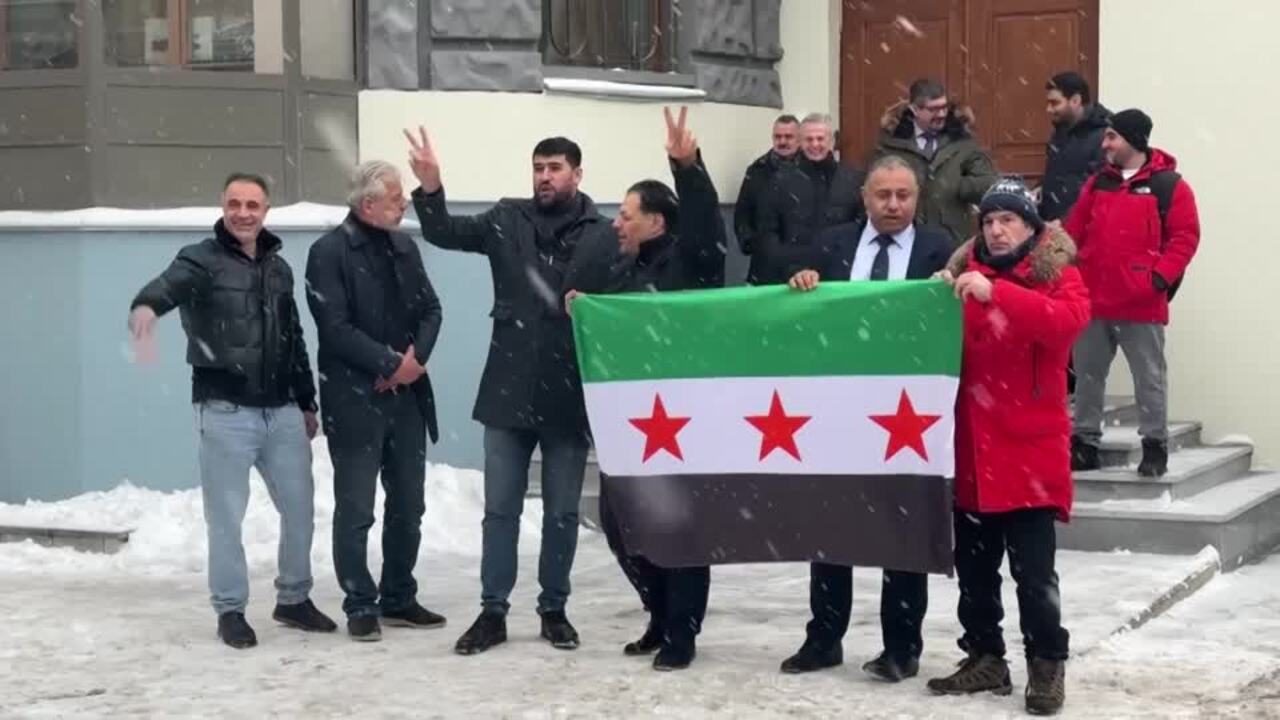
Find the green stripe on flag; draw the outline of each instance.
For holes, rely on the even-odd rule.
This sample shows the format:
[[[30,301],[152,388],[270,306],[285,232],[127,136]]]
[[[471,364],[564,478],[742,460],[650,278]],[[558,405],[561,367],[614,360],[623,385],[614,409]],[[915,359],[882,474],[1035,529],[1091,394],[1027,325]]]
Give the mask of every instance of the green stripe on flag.
[[[573,316],[578,358],[584,382],[682,378],[850,375],[959,375],[962,332],[961,306],[944,282],[931,281],[825,282],[812,292],[799,292],[784,286],[752,287],[695,291],[581,296],[573,304]]]

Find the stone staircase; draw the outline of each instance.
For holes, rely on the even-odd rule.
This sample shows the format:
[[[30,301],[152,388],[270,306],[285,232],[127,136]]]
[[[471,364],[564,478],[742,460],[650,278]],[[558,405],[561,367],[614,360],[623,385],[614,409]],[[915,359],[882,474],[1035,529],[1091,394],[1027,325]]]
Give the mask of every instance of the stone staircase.
[[[1171,422],[1169,473],[1160,479],[1138,477],[1136,467],[1142,452],[1136,424],[1136,406],[1130,398],[1108,399],[1102,453],[1103,469],[1075,474],[1075,502],[1072,521],[1058,528],[1058,545],[1064,549],[1106,552],[1117,550],[1163,554],[1195,554],[1210,545],[1218,551],[1224,571],[1257,558],[1280,546],[1280,472],[1253,469],[1253,447],[1245,444],[1203,445],[1199,422]],[[593,451],[589,457],[581,504],[581,517],[590,527],[598,524],[599,475]],[[540,458],[535,450],[530,476],[529,495],[539,496]]]
[[[1072,522],[1059,528],[1058,541],[1060,548],[1090,551],[1126,550],[1162,554],[1194,554],[1209,544],[1218,551],[1224,569],[1231,569],[1260,556],[1280,545],[1280,473],[1253,469],[1253,447],[1240,444],[1203,445],[1199,422],[1171,422],[1169,472],[1164,477],[1153,479],[1137,476],[1136,467],[1142,453],[1136,425],[1136,407],[1128,397],[1109,400],[1102,449],[1102,470],[1075,473],[1075,503]]]

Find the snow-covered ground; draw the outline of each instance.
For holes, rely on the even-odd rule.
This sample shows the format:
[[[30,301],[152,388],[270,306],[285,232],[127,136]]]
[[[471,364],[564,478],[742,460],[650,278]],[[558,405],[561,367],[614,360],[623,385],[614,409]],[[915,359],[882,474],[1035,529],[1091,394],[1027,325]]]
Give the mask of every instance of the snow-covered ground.
[[[0,523],[136,528],[129,545],[117,555],[101,556],[20,544],[0,545],[0,717],[246,717],[774,717],[993,718],[1022,716],[1021,697],[930,698],[923,690],[923,678],[948,673],[957,659],[954,581],[934,577],[921,677],[893,687],[872,683],[856,667],[879,648],[877,571],[856,571],[855,610],[843,668],[804,676],[783,676],[776,665],[800,643],[807,614],[807,569],[799,564],[715,567],[710,609],[694,667],[680,673],[654,673],[644,659],[625,658],[619,648],[642,630],[645,617],[598,533],[583,531],[570,610],[584,643],[577,652],[558,651],[537,640],[535,560],[540,512],[532,502],[524,516],[521,581],[512,604],[509,644],[473,658],[453,655],[452,643],[478,610],[478,563],[481,505],[479,473],[434,466],[429,470],[424,547],[418,567],[422,603],[449,616],[449,627],[435,631],[388,629],[381,644],[354,644],[342,634],[307,635],[279,628],[270,621],[277,516],[259,483],[244,527],[254,593],[248,617],[258,631],[261,646],[249,651],[230,650],[216,641],[204,582],[204,534],[198,492],[164,494],[127,486],[54,504],[0,505]],[[1280,717],[1280,617],[1277,612],[1280,558],[1218,578],[1194,597],[1133,633],[1112,633],[1194,567],[1193,558],[1064,552],[1059,554],[1066,621],[1077,657],[1068,667],[1068,718]],[[317,443],[316,603],[335,617],[341,613],[329,546],[333,479],[323,443]],[[1007,631],[1016,649],[1016,604],[1006,583]],[[1020,659],[1014,657],[1015,684],[1026,678]]]

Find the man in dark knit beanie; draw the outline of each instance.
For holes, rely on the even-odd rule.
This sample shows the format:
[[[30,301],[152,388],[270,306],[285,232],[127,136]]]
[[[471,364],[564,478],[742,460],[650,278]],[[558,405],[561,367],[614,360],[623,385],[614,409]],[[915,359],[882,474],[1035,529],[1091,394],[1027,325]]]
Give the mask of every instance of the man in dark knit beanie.
[[[1128,109],[1115,114],[1111,119],[1110,128],[1118,135],[1134,150],[1146,154],[1149,150],[1149,138],[1154,125],[1151,119],[1146,113],[1138,109]]]
[[[1130,109],[1114,114],[1102,142],[1108,163],[1087,181],[1063,226],[1079,247],[1078,263],[1092,299],[1092,320],[1075,345],[1073,360],[1076,376],[1071,465],[1075,471],[1099,469],[1106,378],[1118,347],[1123,350],[1133,375],[1143,453],[1137,474],[1151,478],[1165,475],[1168,465],[1167,396],[1165,327],[1169,319],[1169,301],[1196,251],[1200,234],[1197,208],[1191,188],[1176,171],[1176,159],[1149,144],[1153,120],[1141,110]]]
[[[1010,176],[1001,178],[984,194],[979,207],[979,228],[987,214],[1000,210],[1013,212],[1018,215],[1039,234],[1043,229],[1045,224],[1038,211],[1034,196],[1020,178]]]

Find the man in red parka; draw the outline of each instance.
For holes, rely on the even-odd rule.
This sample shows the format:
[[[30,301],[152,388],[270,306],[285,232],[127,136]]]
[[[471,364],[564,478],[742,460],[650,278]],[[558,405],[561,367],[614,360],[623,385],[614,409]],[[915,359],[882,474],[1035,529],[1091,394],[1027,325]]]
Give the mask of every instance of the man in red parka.
[[[1000,566],[1007,547],[1011,575],[1015,581],[1028,671],[1025,706],[1033,714],[1052,714],[1062,707],[1069,634],[1061,625],[1056,556],[1055,520],[1067,520],[1073,502],[1069,455],[1070,421],[1067,407],[1066,368],[1074,340],[1089,321],[1090,302],[1079,271],[1074,267],[1075,245],[1058,228],[1046,228],[1025,185],[1017,179],[1002,179],[985,194],[980,206],[981,235],[960,247],[943,275],[963,302],[964,335],[961,377],[956,408],[956,464],[955,563],[961,594],[957,614],[965,632],[959,643],[969,656],[954,674],[927,682],[934,694],[1011,693],[1012,687],[1000,624],[1002,617]]]
[[[1164,329],[1169,319],[1169,297],[1183,275],[1198,246],[1200,231],[1195,198],[1189,185],[1177,175],[1175,158],[1147,144],[1153,121],[1141,110],[1131,109],[1115,114],[1102,142],[1108,163],[1086,182],[1063,227],[1079,247],[1079,266],[1092,300],[1093,319],[1073,350],[1076,382],[1072,462],[1074,471],[1100,468],[1099,445],[1101,438],[1106,378],[1118,345],[1124,352],[1133,377],[1143,451],[1138,473],[1151,478],[1167,473],[1167,385]]]

